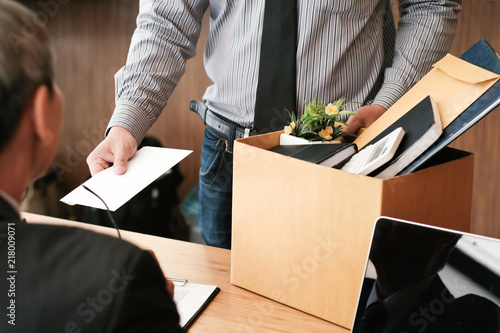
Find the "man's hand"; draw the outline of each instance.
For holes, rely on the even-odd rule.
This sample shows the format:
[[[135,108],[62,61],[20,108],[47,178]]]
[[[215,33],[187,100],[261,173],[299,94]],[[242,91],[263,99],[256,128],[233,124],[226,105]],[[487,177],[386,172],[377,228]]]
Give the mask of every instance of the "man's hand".
[[[362,128],[366,128],[368,127],[383,114],[387,110],[382,106],[375,104],[369,105],[363,106],[356,110],[356,115],[350,116],[347,122],[348,126],[344,126],[342,130],[344,133],[355,134]]]
[[[122,174],[126,172],[128,160],[133,157],[137,150],[137,143],[135,139],[129,131],[121,127],[112,127],[107,136],[94,150],[87,158],[87,163],[92,176],[114,164],[114,172],[117,174]]]

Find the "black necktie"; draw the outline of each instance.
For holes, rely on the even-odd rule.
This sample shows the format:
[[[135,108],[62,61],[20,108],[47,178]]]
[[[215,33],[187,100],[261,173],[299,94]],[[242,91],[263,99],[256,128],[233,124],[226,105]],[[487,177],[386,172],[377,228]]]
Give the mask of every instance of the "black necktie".
[[[296,99],[295,82],[297,27],[297,7],[296,0],[267,0],[265,4],[259,73],[259,79],[257,89],[255,109],[254,128],[259,133],[282,130],[284,125],[288,123],[289,117],[287,111],[296,112]]]

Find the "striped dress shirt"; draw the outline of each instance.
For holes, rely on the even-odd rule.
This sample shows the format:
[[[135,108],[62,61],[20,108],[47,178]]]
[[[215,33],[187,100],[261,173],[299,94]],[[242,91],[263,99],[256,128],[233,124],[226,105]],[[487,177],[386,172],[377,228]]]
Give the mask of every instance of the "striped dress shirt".
[[[388,108],[431,69],[432,64],[444,56],[451,46],[457,26],[457,14],[461,8],[461,0],[404,0],[399,8],[401,16],[396,33],[390,0],[298,0],[297,81],[297,109],[300,115],[304,105],[315,97],[325,104],[344,96],[349,101],[364,103],[370,101]],[[121,126],[129,130],[139,143],[162,112],[170,95],[185,71],[186,61],[194,55],[201,28],[202,19],[206,10],[210,9],[210,29],[204,53],[205,70],[213,84],[207,88],[203,98],[208,107],[223,116],[246,127],[252,127],[258,74],[261,34],[265,0],[141,0],[136,30],[133,35],[126,65],[115,74],[116,90],[116,107],[108,127]],[[353,109],[360,105],[352,104]]]

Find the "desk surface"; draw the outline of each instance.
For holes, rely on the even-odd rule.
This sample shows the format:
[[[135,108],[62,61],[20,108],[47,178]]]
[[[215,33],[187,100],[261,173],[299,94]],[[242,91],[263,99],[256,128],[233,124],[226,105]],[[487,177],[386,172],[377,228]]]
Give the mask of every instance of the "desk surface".
[[[184,278],[193,283],[211,284],[220,287],[221,291],[192,326],[189,332],[301,332],[322,332],[345,333],[350,331],[346,329],[236,286],[230,283],[230,251],[218,248],[127,231],[121,231],[122,238],[142,248],[153,250],[164,272],[168,277]],[[109,228],[27,213],[22,214],[29,223],[43,223],[74,226],[116,236],[116,230]]]

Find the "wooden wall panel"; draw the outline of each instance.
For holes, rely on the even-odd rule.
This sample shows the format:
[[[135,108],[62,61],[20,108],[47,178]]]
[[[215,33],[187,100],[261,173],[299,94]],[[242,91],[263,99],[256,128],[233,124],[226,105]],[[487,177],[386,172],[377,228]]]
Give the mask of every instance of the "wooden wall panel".
[[[64,5],[59,5],[48,12],[41,7],[40,3],[58,3],[57,0],[38,1],[34,0],[21,1],[40,13],[45,14],[53,37],[58,58],[57,65],[57,79],[66,97],[66,111],[56,163],[64,168],[64,187],[68,191],[88,177],[88,171],[85,161],[86,156],[101,139],[106,125],[114,107],[114,89],[113,74],[124,64],[138,9],[138,0],[71,0]],[[195,150],[180,166],[185,178],[179,195],[184,195],[198,179],[199,159],[203,126],[200,119],[187,109],[190,99],[201,99],[205,88],[211,83],[204,73],[202,56],[208,25],[206,19],[196,57],[188,62],[187,71],[158,121],[148,133],[157,137],[165,146]],[[500,237],[500,173],[496,170],[500,169],[500,113],[497,109],[454,143],[455,147],[475,153],[474,192],[472,221],[474,232],[490,236]],[[481,38],[485,38],[500,53],[500,33],[496,26],[496,18],[500,16],[500,0],[463,0],[463,11],[461,12],[457,35],[450,53],[459,55]],[[399,0],[392,0],[395,9]]]
[[[500,238],[500,112],[500,108],[497,108],[453,143],[453,147],[473,152],[475,157],[472,223],[472,231],[484,235]],[[496,25],[500,12],[500,0],[463,0],[463,8],[461,13],[456,37],[450,53],[458,56],[483,37],[496,51],[500,53],[500,32]]]
[[[474,183],[471,221],[472,225],[471,230],[476,233],[488,236],[500,238],[500,174],[499,170],[500,166],[500,108],[497,108],[472,128],[450,145],[453,147],[473,152],[475,157]],[[460,55],[475,43],[482,38],[486,39],[496,51],[500,53],[500,30],[495,28],[497,19],[500,14],[500,0],[462,0],[462,10],[459,16],[457,31],[450,53],[456,56]],[[403,0],[391,0],[394,8]]]
[[[139,0],[72,0],[61,6],[56,0],[42,2],[54,4],[47,8],[41,6],[39,1],[31,0],[20,0],[47,21],[57,54],[57,80],[65,96],[65,113],[57,157],[54,164],[62,168],[63,183],[64,191],[69,191],[90,176],[85,159],[92,150],[104,137],[104,131],[114,108],[114,75],[125,63],[131,37],[135,28],[139,4]],[[190,99],[201,99],[204,91],[210,83],[203,69],[203,49],[208,29],[208,20],[204,20],[204,32],[201,37],[196,57],[188,62],[186,72],[169,101],[168,105],[159,120],[148,133],[159,139],[164,146],[194,150],[192,154],[179,164],[185,179],[179,191],[181,198],[197,182],[203,131],[203,125],[198,116],[188,109]]]

